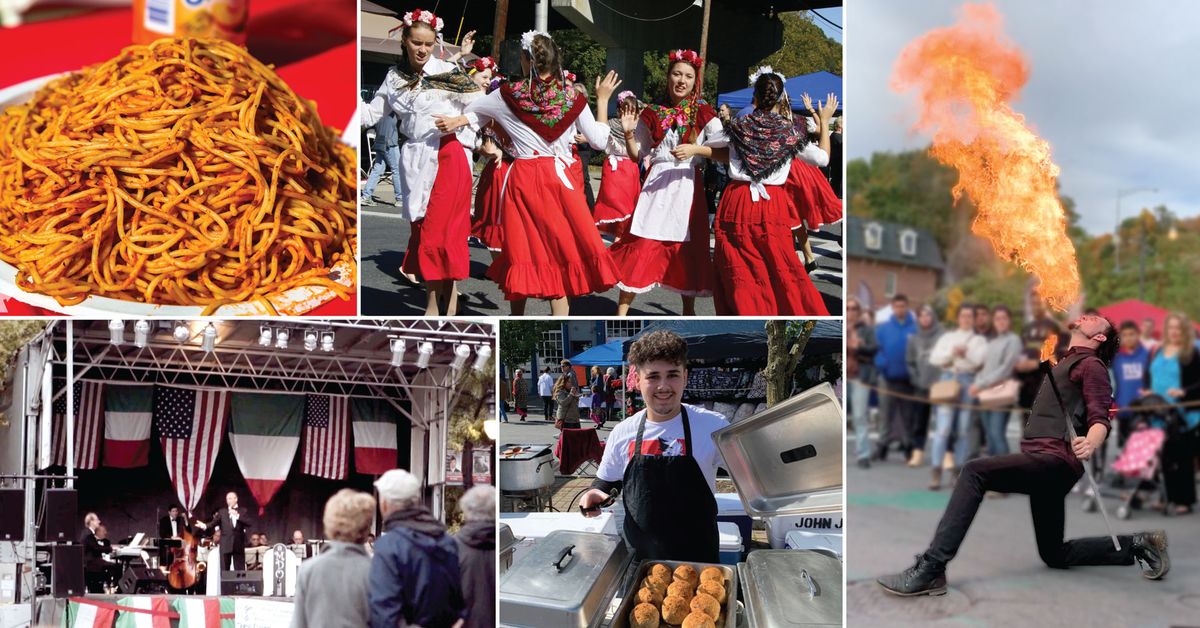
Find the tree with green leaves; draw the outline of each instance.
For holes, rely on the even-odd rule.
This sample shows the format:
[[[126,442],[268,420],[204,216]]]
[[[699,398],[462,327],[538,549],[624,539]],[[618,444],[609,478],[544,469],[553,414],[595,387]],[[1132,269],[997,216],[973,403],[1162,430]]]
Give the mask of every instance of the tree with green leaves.
[[[816,321],[810,320],[802,321],[771,320],[766,322],[768,358],[763,374],[767,384],[767,405],[771,406],[790,397],[792,392],[794,376],[804,354],[804,349],[816,326]]]
[[[826,71],[839,76],[843,76],[843,64],[842,44],[827,36],[814,22],[813,16],[808,11],[780,13],[779,18],[784,24],[783,45],[779,50],[762,60],[759,65],[769,65],[786,76],[791,77],[822,71]],[[825,96],[813,94],[814,99]]]
[[[542,342],[543,332],[553,329],[562,323],[550,321],[522,320],[503,320],[500,326],[500,360],[510,371],[520,365],[530,360]]]

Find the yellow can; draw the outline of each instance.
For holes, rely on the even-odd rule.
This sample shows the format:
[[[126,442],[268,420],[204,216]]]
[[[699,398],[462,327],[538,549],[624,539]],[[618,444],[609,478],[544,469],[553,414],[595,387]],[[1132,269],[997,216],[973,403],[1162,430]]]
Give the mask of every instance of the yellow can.
[[[189,37],[218,38],[245,45],[249,0],[133,0],[133,43],[145,44],[164,37]]]

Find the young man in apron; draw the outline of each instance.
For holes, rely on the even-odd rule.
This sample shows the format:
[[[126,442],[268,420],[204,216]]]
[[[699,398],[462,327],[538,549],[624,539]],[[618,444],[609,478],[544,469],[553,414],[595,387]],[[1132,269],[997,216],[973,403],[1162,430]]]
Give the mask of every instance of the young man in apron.
[[[674,332],[660,331],[647,334],[632,344],[627,358],[636,370],[638,389],[647,407],[616,426],[607,440],[604,455],[592,487],[580,497],[579,506],[586,516],[597,516],[601,505],[611,501],[620,492],[624,501],[625,514],[623,536],[636,560],[668,560],[719,563],[719,544],[714,493],[716,470],[722,461],[711,434],[729,423],[723,415],[681,402],[687,380],[687,342]]]
[[[1101,316],[1084,315],[1071,325],[1070,348],[1042,383],[1024,427],[1021,452],[972,460],[965,465],[930,546],[908,570],[876,580],[886,591],[900,596],[941,595],[947,593],[946,564],[954,558],[987,491],[1028,494],[1039,556],[1051,568],[1091,565],[1130,565],[1141,562],[1143,577],[1154,580],[1163,578],[1169,569],[1166,533],[1160,530],[1119,536],[1120,549],[1115,549],[1109,536],[1064,540],[1064,499],[1085,471],[1081,463],[1102,446],[1110,430],[1109,410],[1112,404],[1112,392],[1107,369],[1117,348],[1117,333],[1112,323]],[[1068,439],[1067,420],[1073,422],[1079,438]]]

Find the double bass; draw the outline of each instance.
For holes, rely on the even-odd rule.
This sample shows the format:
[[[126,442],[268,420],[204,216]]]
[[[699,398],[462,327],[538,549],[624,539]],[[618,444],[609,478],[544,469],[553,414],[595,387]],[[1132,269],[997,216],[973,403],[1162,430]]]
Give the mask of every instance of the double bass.
[[[167,579],[169,586],[175,589],[187,589],[193,587],[199,579],[201,574],[205,571],[205,565],[199,562],[197,557],[198,543],[197,539],[188,529],[180,531],[181,546],[171,549],[173,560],[167,572]]]

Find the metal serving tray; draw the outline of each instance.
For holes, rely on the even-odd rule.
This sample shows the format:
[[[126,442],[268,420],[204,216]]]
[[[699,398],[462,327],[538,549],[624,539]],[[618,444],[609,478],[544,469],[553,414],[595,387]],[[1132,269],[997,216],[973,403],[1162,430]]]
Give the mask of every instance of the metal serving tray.
[[[723,616],[717,623],[717,628],[736,628],[737,595],[739,583],[738,572],[729,565],[681,561],[655,560],[642,561],[631,567],[633,577],[624,579],[625,590],[622,602],[608,628],[630,628],[629,616],[633,609],[638,589],[652,566],[656,564],[664,564],[673,570],[682,565],[692,565],[699,572],[708,567],[718,567],[725,575],[726,599],[722,601]]]
[[[843,429],[844,423],[842,408],[831,385],[824,383],[743,420],[714,432],[713,438],[734,481],[747,513],[759,517],[840,510],[842,506]]]
[[[501,576],[499,583],[499,622],[500,626],[539,628],[595,628],[603,619],[609,602],[616,591],[630,559],[624,543],[616,536],[574,531],[554,531],[539,541]]]
[[[757,550],[750,553],[746,562],[738,564],[738,572],[741,576],[748,628],[792,628],[800,626],[842,626],[842,564],[835,558],[818,552],[803,550]]]

